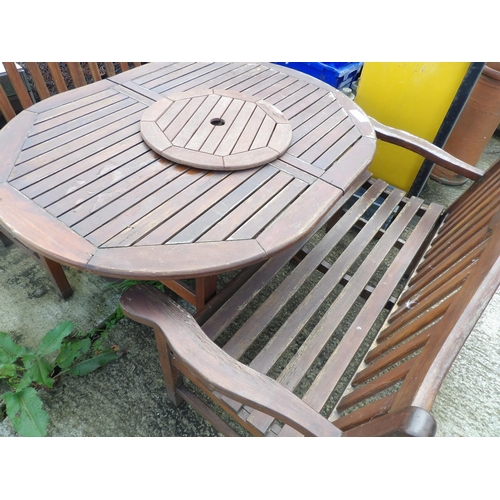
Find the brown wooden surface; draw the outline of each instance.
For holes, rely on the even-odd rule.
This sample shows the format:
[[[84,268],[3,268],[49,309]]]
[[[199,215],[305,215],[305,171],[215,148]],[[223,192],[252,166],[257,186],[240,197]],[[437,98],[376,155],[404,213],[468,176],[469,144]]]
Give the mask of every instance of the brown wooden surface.
[[[341,93],[310,77],[268,63],[204,63],[149,63],[119,74],[108,64],[108,78],[43,100],[13,119],[0,134],[0,141],[8,146],[2,152],[0,196],[14,206],[0,203],[0,222],[26,246],[55,261],[107,276],[126,278],[173,280],[194,277],[205,277],[244,267],[268,258],[292,246],[307,235],[340,197],[366,169],[374,153],[375,136],[369,120],[356,105]],[[292,152],[259,167],[230,172],[189,168],[160,157],[141,139],[140,120],[154,103],[180,93],[197,94],[206,88],[211,96],[217,91],[221,101],[245,94],[250,102],[263,104],[268,116],[272,116],[276,133],[282,138],[281,125],[290,124]],[[237,167],[248,160],[242,157],[248,151],[266,144],[273,148],[280,141],[267,131],[265,118],[242,129],[247,109],[243,101],[234,111],[234,116],[220,115],[236,124],[229,135],[219,134],[200,144],[201,151],[224,153],[234,149]],[[198,141],[194,122],[186,129],[174,120],[163,125],[176,134],[174,140],[186,145]],[[80,63],[67,63],[76,85],[82,84]],[[208,298],[212,293],[205,283],[197,290]],[[29,222],[23,219],[22,214],[30,213]],[[37,73],[36,63],[32,63],[33,74]]]
[[[429,411],[447,373],[476,322],[500,284],[500,161],[447,210],[391,188],[381,180],[368,180],[351,200],[351,192],[330,210],[336,221],[327,232],[321,219],[318,224],[322,227],[307,243],[296,262],[289,261],[299,248],[293,245],[262,264],[240,288],[220,302],[218,296],[197,318],[200,326],[156,290],[142,286],[127,291],[122,298],[123,311],[134,320],[157,327],[174,356],[176,368],[248,431],[257,436],[297,436],[319,432],[331,435],[331,428],[301,430],[303,402],[316,413],[310,424],[319,425],[318,417],[346,436],[433,436],[437,425]],[[191,402],[196,396],[180,381],[177,389],[170,384],[169,390]],[[284,416],[281,390],[275,392],[274,381],[290,394]],[[224,433],[200,399],[195,406]],[[456,168],[477,179],[476,171],[457,162]],[[427,150],[432,157],[440,156],[433,147]],[[424,143],[414,139],[415,149]]]
[[[216,89],[201,89],[197,91],[189,91],[174,94],[162,99],[151,105],[141,118],[141,134],[145,142],[160,155],[178,163],[199,168],[219,170],[240,170],[263,165],[281,156],[289,146],[292,136],[292,128],[288,121],[278,109],[252,95]]]
[[[18,214],[14,214],[14,218],[9,222],[12,233],[8,229],[4,229],[9,235],[0,234],[3,244],[16,243],[44,267],[57,292],[65,299],[72,294],[72,290],[60,263],[48,257],[52,250],[62,247],[57,245],[53,247],[50,241],[52,234],[48,239],[48,248],[44,248],[38,253],[33,246],[27,247],[25,242],[17,238],[17,231],[24,226],[15,227]],[[9,123],[6,128],[7,132],[0,136],[0,148],[2,152],[2,161],[6,162],[0,169],[0,182],[7,181],[11,164],[15,164],[12,157],[18,154],[26,132],[36,118],[36,111],[26,111],[17,117],[16,123]],[[66,129],[62,130],[57,128],[65,123],[70,118],[64,110],[56,120],[42,126],[37,137],[25,143],[25,147],[38,146],[38,153],[35,147],[35,154],[43,154],[44,150],[40,150],[40,144],[57,133],[65,133]],[[4,66],[22,108],[26,109],[32,105],[32,100],[14,62],[4,62]],[[50,79],[49,75],[43,75],[38,63],[27,63],[28,70],[32,75],[36,89],[38,89],[40,98],[47,99],[49,95],[46,78]],[[60,64],[55,62],[48,62],[47,65],[57,92],[66,92],[68,88]],[[26,210],[24,214],[28,219],[31,208],[24,205],[25,199],[16,196],[9,198],[11,193],[6,195],[7,202],[2,206],[3,210],[20,211]],[[66,63],[69,72],[76,87],[86,85],[86,80],[80,63]],[[16,114],[2,87],[0,87],[0,110],[7,121],[13,120]],[[94,81],[102,80],[97,63],[88,63]],[[65,230],[52,221],[48,221],[48,226],[44,228],[50,232],[54,227],[56,231],[63,230],[55,237],[64,237]],[[73,120],[73,130],[88,123],[86,120]],[[37,239],[40,235],[39,228],[35,227],[33,234]],[[95,110],[108,104],[101,101],[95,106]],[[71,99],[78,99],[78,93],[71,93]],[[121,64],[122,72],[129,68],[126,64]],[[68,102],[67,98],[63,98],[62,102]],[[72,241],[72,232],[68,237]],[[20,200],[19,206],[15,200]],[[41,218],[46,219],[42,213]],[[42,104],[42,109],[47,105]],[[7,203],[13,203],[12,207]],[[19,133],[22,128],[26,129]]]

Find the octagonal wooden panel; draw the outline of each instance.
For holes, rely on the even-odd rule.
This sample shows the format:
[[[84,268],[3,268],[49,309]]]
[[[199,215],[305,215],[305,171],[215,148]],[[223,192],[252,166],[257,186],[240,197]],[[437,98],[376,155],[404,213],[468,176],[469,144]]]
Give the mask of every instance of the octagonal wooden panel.
[[[218,89],[195,89],[197,90],[174,94],[160,100],[148,108],[141,119],[141,133],[146,144],[163,157],[180,164],[210,170],[240,170],[263,165],[281,156],[289,146],[292,138],[292,128],[285,116],[276,108],[258,97],[237,92]]]

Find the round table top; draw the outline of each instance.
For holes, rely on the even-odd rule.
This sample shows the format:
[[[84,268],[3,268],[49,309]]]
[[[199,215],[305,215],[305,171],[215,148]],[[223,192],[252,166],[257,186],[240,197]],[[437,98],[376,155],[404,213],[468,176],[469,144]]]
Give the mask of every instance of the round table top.
[[[376,139],[371,123],[361,109],[341,92],[305,74],[268,63],[203,63],[150,63],[93,84],[53,96],[20,113],[0,131],[0,224],[28,248],[60,263],[108,276],[139,279],[182,278],[212,275],[266,259],[305,238],[324,215],[367,168],[375,152]],[[231,170],[217,170],[190,166],[186,159],[161,157],[141,134],[141,124],[154,116],[156,107],[178,102],[187,91],[193,97],[228,99],[240,106],[238,113],[231,107],[213,117],[230,123],[250,107],[274,121],[273,130],[279,127],[281,132],[266,137],[267,145],[278,154],[262,163],[248,156]],[[237,142],[218,132],[220,141],[213,140],[225,165],[239,153],[252,153],[250,140]],[[248,131],[256,122],[240,119],[240,137],[258,137]],[[193,104],[183,123],[194,125],[197,106]],[[178,135],[171,136],[167,126],[159,131],[174,145]],[[286,127],[292,131],[287,139]]]

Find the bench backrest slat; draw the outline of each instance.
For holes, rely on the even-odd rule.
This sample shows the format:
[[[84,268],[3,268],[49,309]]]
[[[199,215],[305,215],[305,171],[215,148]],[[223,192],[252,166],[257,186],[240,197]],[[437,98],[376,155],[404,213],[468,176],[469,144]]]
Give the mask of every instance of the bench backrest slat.
[[[442,382],[461,347],[492,296],[500,285],[500,161],[485,174],[482,179],[451,206],[422,262],[416,269],[405,290],[352,381],[350,392],[343,397],[337,406],[340,418],[333,423],[343,430],[359,425],[385,412],[396,412],[412,405],[430,410]],[[466,217],[475,208],[473,217]]]

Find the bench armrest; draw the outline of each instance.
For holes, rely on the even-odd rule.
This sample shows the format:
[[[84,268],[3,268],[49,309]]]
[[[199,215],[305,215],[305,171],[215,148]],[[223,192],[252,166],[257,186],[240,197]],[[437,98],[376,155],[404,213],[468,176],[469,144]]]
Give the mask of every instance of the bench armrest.
[[[378,139],[406,148],[432,161],[436,164],[475,181],[479,179],[483,176],[483,172],[479,169],[466,163],[450,154],[432,143],[407,132],[390,127],[382,124],[370,117],[370,120],[376,133]]]
[[[157,329],[164,335],[170,348],[174,354],[176,367],[191,380],[198,380],[211,390],[216,391],[241,403],[265,412],[296,429],[307,436],[341,436],[341,431],[291,392],[272,379],[242,364],[228,355],[209,339],[191,315],[167,296],[153,287],[145,285],[137,285],[124,292],[120,300],[122,310],[129,318]]]

